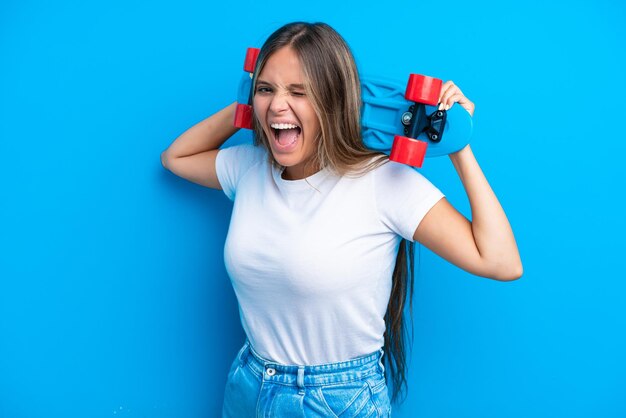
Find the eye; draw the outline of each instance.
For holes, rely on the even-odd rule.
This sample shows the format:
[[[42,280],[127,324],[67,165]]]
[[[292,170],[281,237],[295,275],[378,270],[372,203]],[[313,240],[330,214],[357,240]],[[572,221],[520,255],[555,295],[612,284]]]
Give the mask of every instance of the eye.
[[[306,95],[306,93],[301,91],[294,91],[293,90],[292,95],[298,97],[302,97]]]
[[[264,86],[259,86],[261,87],[257,87],[256,92],[257,93],[263,94],[265,93],[269,93],[271,92],[271,88]]]

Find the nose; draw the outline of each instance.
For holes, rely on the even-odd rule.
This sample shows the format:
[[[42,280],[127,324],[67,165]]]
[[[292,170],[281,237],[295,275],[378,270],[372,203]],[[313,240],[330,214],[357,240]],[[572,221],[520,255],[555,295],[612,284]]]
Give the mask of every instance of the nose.
[[[288,98],[288,93],[276,93],[272,98],[269,109],[274,113],[278,113],[286,111],[289,107]]]

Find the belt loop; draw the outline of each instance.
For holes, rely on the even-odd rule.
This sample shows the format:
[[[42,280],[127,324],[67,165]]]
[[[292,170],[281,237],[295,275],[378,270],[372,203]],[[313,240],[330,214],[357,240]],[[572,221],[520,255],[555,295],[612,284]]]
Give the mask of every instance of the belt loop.
[[[297,384],[300,389],[298,393],[303,394],[304,392],[304,376],[305,366],[298,366],[297,379]]]
[[[384,351],[383,348],[380,348],[380,353],[379,364],[381,368],[382,372],[383,376],[385,372],[385,368],[383,362]]]

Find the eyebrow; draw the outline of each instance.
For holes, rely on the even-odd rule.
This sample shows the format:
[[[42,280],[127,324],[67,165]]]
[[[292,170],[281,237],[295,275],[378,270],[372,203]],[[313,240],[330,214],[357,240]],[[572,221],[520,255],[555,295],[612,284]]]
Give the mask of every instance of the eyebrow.
[[[288,87],[290,88],[303,89],[305,88],[303,84],[289,84]],[[264,80],[258,79],[257,81],[257,85],[262,84],[270,86],[273,86],[273,84],[268,82]]]

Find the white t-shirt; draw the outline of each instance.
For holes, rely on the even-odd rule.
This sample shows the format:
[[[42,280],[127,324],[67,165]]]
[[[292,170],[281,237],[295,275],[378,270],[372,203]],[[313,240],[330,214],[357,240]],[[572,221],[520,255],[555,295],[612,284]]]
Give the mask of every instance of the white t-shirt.
[[[242,326],[252,346],[263,357],[279,363],[291,365],[313,365],[343,361],[374,352],[384,346],[385,315],[390,295],[393,269],[401,237],[411,240],[418,225],[430,208],[443,197],[442,193],[420,173],[405,165],[389,162],[359,177],[336,176],[326,168],[303,180],[283,180],[280,169],[271,165],[264,148],[246,144],[220,150],[216,162],[217,177],[224,192],[234,203],[230,225],[224,251],[225,264],[238,300]]]

